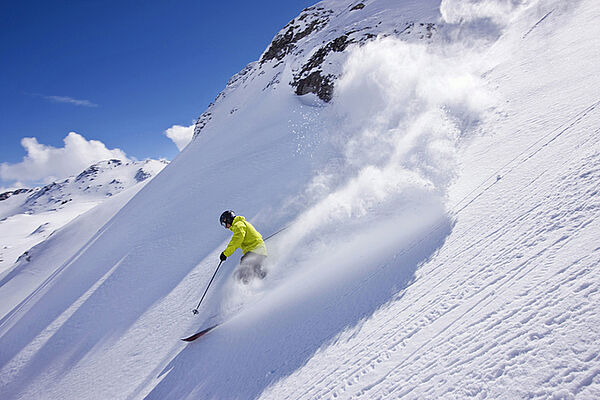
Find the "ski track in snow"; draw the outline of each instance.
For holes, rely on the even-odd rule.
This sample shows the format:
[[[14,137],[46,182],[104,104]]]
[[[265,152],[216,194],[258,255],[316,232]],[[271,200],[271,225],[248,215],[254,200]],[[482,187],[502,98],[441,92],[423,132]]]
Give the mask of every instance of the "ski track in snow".
[[[501,395],[502,391],[492,391],[494,381],[502,385],[502,379],[511,384],[517,379],[519,365],[528,365],[530,360],[549,360],[544,379],[531,385],[538,390],[515,395],[545,398],[552,394],[551,389],[573,380],[571,392],[576,393],[582,390],[588,377],[576,379],[577,371],[592,371],[600,359],[597,349],[587,347],[585,341],[572,349],[552,349],[559,336],[572,337],[573,326],[585,322],[592,340],[599,322],[595,310],[598,306],[598,282],[594,278],[594,268],[600,260],[600,248],[593,243],[580,243],[577,238],[589,230],[600,234],[598,219],[600,201],[586,193],[577,193],[580,177],[585,176],[591,191],[599,191],[600,171],[588,169],[600,161],[600,147],[596,146],[592,156],[578,160],[580,165],[568,165],[569,174],[562,176],[549,202],[546,194],[534,193],[521,201],[525,204],[535,201],[541,203],[530,209],[516,208],[518,216],[511,220],[511,213],[499,212],[503,216],[473,235],[465,236],[466,241],[474,236],[485,238],[476,247],[459,239],[454,244],[460,251],[456,254],[444,256],[444,251],[420,271],[420,275],[439,282],[437,286],[429,287],[418,280],[409,288],[403,299],[425,298],[426,292],[433,291],[437,294],[431,301],[414,304],[399,301],[385,309],[384,317],[371,320],[377,330],[362,329],[358,338],[353,338],[336,350],[334,359],[325,361],[318,357],[307,368],[315,380],[303,381],[302,387],[313,389],[285,395],[292,398],[350,397],[385,398],[411,394],[418,397],[455,396],[476,396],[487,390],[494,397]],[[434,382],[441,369],[447,375],[463,374],[466,368],[471,382],[455,382],[456,390],[436,394],[435,388],[448,382]],[[569,263],[553,263],[558,252],[572,253]],[[465,266],[473,265],[480,258],[494,261],[465,272]],[[419,392],[418,387],[428,383],[429,391]],[[462,261],[457,267],[452,259],[457,257]],[[547,178],[542,184],[552,186],[553,182]],[[583,204],[573,203],[574,198],[583,200]],[[574,368],[573,355],[580,364]],[[544,202],[552,204],[552,208],[543,207]],[[562,356],[565,363],[555,361]],[[454,232],[461,232],[459,223]],[[497,225],[502,228],[488,231]],[[487,218],[498,217],[496,213]],[[352,391],[356,385],[361,389]]]
[[[317,354],[306,367],[310,377],[294,377],[284,384],[281,392],[268,393],[267,398],[357,398],[380,399],[408,396],[418,398],[474,397],[509,398],[550,398],[557,387],[568,388],[568,392],[597,396],[598,392],[584,392],[599,372],[600,354],[594,344],[600,320],[596,312],[600,302],[599,283],[595,276],[600,259],[600,248],[597,243],[582,242],[581,237],[600,237],[600,198],[593,195],[600,190],[600,148],[597,144],[586,150],[587,156],[567,159],[556,172],[567,171],[557,176],[545,173],[543,177],[535,177],[538,189],[525,197],[479,216],[485,222],[479,230],[462,236],[460,221],[451,236],[459,235],[451,247],[459,251],[446,254],[444,250],[418,272],[420,276],[407,290],[402,299],[379,311],[360,332],[337,346],[332,354]],[[511,392],[511,386],[522,379],[521,386],[531,386],[531,392]],[[534,377],[522,369],[537,362],[542,364]],[[289,391],[295,379],[300,379],[305,390]],[[579,343],[561,343],[561,338],[578,337]],[[598,132],[588,127],[591,135],[585,139],[598,138]],[[468,243],[472,237],[482,237],[481,243]],[[588,191],[580,193],[582,176]],[[510,178],[504,178],[500,185],[511,185]],[[557,253],[570,255],[556,261]],[[407,304],[410,299],[429,299]],[[478,265],[479,260],[488,260],[487,265]],[[490,197],[496,194],[491,190],[483,196]],[[490,200],[481,198],[482,204],[491,204]],[[428,286],[431,281],[439,282],[435,287]]]

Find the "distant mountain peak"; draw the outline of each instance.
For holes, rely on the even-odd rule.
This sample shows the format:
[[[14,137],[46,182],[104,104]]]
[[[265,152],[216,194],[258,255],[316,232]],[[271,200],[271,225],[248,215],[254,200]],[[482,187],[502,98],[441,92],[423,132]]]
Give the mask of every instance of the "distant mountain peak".
[[[23,228],[26,224],[30,231],[12,235],[4,244],[5,248],[0,250],[0,272],[7,267],[3,263],[13,263],[20,254],[26,254],[19,259],[29,259],[31,255],[30,248],[47,239],[51,234],[74,218],[102,203],[107,199],[149,180],[160,172],[169,163],[163,160],[125,161],[117,159],[109,159],[95,163],[76,175],[39,187],[18,189],[0,194],[0,225],[8,231],[17,226]]]

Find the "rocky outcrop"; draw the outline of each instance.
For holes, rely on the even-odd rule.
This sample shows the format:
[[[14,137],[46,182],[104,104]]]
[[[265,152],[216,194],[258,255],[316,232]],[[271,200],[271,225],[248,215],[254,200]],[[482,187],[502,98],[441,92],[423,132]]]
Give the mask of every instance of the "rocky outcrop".
[[[331,41],[318,49],[302,67],[298,73],[294,74],[294,79],[290,83],[295,89],[296,95],[304,95],[310,93],[314,93],[325,102],[329,102],[333,96],[334,81],[337,75],[323,73],[322,66],[325,60],[331,52],[341,52],[345,50],[349,44],[353,42],[347,35],[343,35]]]
[[[342,72],[342,66],[346,59],[345,53],[351,44],[360,46],[379,37],[393,36],[408,42],[421,41],[431,41],[438,28],[435,23],[411,21],[398,14],[397,18],[387,18],[380,14],[377,8],[373,8],[371,3],[348,1],[345,6],[342,2],[326,2],[304,9],[299,16],[288,23],[274,38],[257,62],[251,63],[230,79],[224,89],[197,120],[194,129],[194,139],[216,118],[229,117],[244,107],[248,97],[241,94],[240,100],[230,100],[222,110],[219,106],[230,96],[246,89],[252,90],[254,94],[277,89],[282,82],[288,83],[296,95],[301,96],[313,93],[324,102],[331,102],[334,96],[335,85]]]
[[[322,7],[313,6],[304,10],[297,19],[293,20],[286,25],[281,32],[276,35],[272,42],[262,56],[260,60],[260,64],[273,60],[281,61],[297,47],[297,43],[304,38],[324,28],[327,24],[333,11]]]
[[[211,103],[208,109],[203,113],[201,115],[196,121],[194,128],[193,139],[195,139],[201,132],[210,121],[212,118],[212,114],[211,110],[214,103]]]
[[[29,193],[33,192],[34,189],[28,189],[22,188],[24,189],[19,189],[12,191],[8,191],[0,194],[0,201],[6,200],[7,199],[12,196],[21,194],[25,193]]]
[[[151,173],[148,172],[140,168],[136,173],[134,177],[134,178],[137,182],[141,182],[151,177],[152,176]]]
[[[102,161],[89,167],[78,175],[75,179],[75,181],[81,181],[86,179],[93,180],[98,174],[101,169],[112,168],[120,166],[124,163],[118,159],[109,159],[111,160]]]

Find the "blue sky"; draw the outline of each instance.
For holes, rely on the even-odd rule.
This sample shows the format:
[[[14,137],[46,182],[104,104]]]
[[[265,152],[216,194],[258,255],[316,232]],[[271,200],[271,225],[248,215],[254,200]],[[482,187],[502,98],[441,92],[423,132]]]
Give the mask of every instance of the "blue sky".
[[[257,2],[241,1],[218,2],[201,0],[155,1],[24,1],[0,3],[0,163],[13,164],[21,162],[26,153],[20,141],[25,137],[36,137],[39,144],[61,148],[68,133],[74,131],[89,140],[99,140],[109,149],[117,148],[138,159],[164,157],[172,160],[179,150],[162,132],[176,124],[189,126],[225,86],[228,79],[248,63],[257,59],[278,31],[305,8],[314,4],[317,0],[265,0]],[[0,176],[0,188],[10,184]]]

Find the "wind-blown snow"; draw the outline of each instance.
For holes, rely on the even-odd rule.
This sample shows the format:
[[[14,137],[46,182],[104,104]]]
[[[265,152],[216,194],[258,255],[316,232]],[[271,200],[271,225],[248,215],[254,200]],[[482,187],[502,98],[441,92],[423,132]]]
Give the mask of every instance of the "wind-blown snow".
[[[58,238],[44,250],[64,255],[57,270],[0,320],[0,387],[5,398],[89,398],[222,399],[407,398],[595,398],[600,396],[598,240],[600,85],[597,75],[600,7],[590,0],[565,5],[559,2],[499,2],[510,7],[510,15],[500,19],[481,9],[452,9],[457,2],[422,2],[370,1],[355,9],[356,3],[337,0],[319,3],[314,11],[334,10],[328,26],[300,40],[282,62],[254,63],[237,76],[204,115],[195,139],[163,171],[116,212],[105,226],[90,228],[85,244]],[[219,213],[230,208],[249,218],[265,236],[288,227],[269,240],[268,278],[243,286],[232,280],[237,254],[223,264],[197,317],[191,314],[215,269],[230,234],[217,224]],[[317,47],[354,28],[370,32],[381,28],[383,35],[331,54],[329,72],[339,73],[330,105],[309,94],[298,99],[288,82]],[[224,323],[196,342],[185,344],[178,339],[215,322]],[[425,28],[406,41],[402,28],[442,21],[430,38]],[[71,236],[83,227],[75,222],[60,232]]]
[[[308,276],[323,275],[322,271],[336,280],[348,275],[357,253],[366,261],[392,256],[412,237],[447,219],[445,209],[446,192],[456,170],[456,143],[460,136],[460,126],[478,118],[491,104],[491,96],[486,93],[481,80],[471,73],[465,63],[428,51],[427,46],[407,43],[394,39],[381,39],[351,50],[339,82],[331,114],[321,113],[321,118],[330,120],[330,126],[337,126],[331,145],[334,150],[328,157],[337,161],[334,168],[327,166],[311,180],[302,201],[311,204],[278,239],[276,250],[286,255],[278,264],[294,265]],[[355,266],[364,273],[370,272],[364,261]]]
[[[524,0],[450,0],[442,0],[440,6],[440,11],[444,21],[452,24],[467,23],[475,21],[487,20],[495,24],[506,25],[519,9],[536,3],[536,1]]]

